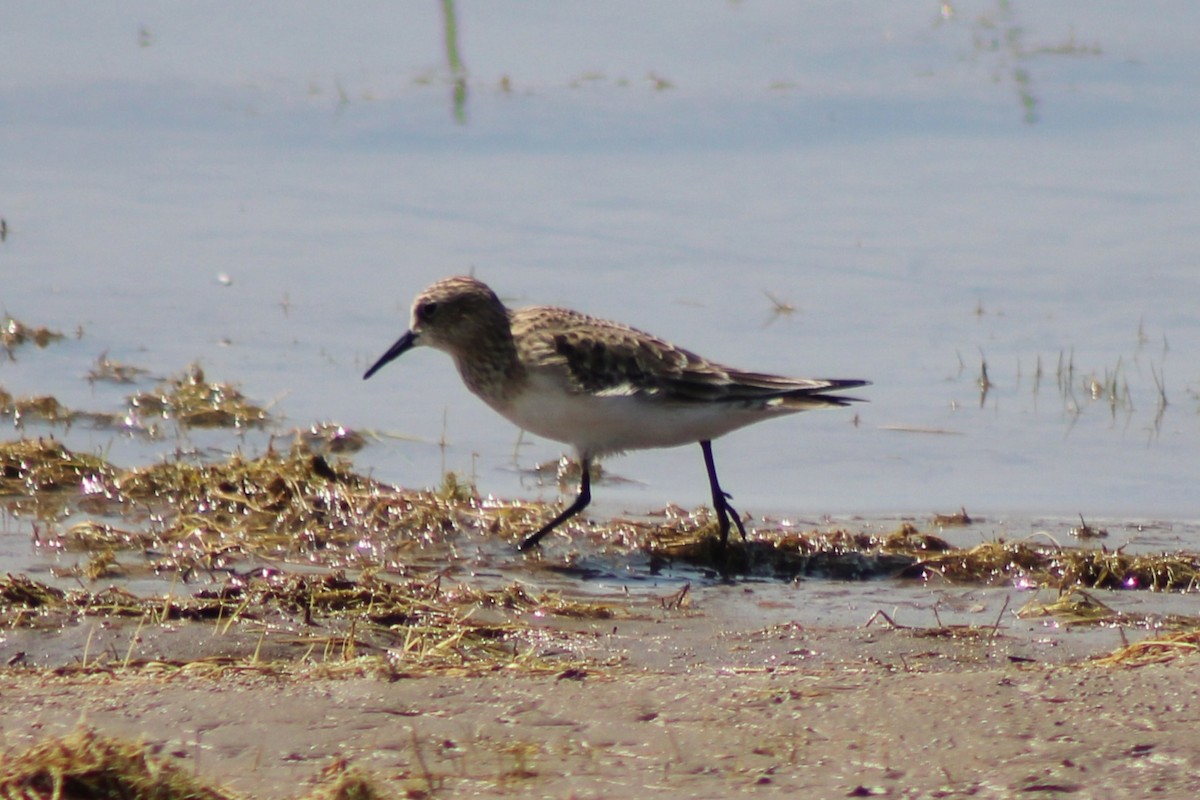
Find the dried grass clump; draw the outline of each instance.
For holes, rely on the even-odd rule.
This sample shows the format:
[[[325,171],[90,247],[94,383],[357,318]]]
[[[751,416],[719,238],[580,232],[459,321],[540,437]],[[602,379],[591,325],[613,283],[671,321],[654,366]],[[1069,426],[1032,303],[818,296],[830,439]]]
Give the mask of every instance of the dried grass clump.
[[[1095,625],[1118,623],[1130,623],[1127,618],[1084,590],[1073,587],[1058,595],[1052,603],[1042,603],[1036,596],[1030,599],[1017,613],[1018,618],[1026,619],[1037,618],[1053,618],[1059,623],[1066,626]]]
[[[56,606],[65,602],[66,592],[46,585],[21,575],[6,574],[0,581],[0,607],[5,609],[14,608],[33,609]]]
[[[155,533],[162,543],[174,546],[172,552],[209,560],[215,553],[226,557],[236,552],[278,556],[306,553],[341,564],[382,562],[386,552],[442,537],[456,529],[461,511],[477,511],[472,503],[444,499],[430,492],[400,492],[353,472],[345,462],[328,460],[298,443],[286,452],[271,450],[251,461],[235,455],[225,462],[202,464],[175,461],[122,473],[113,481],[116,495],[165,511],[163,527]]]
[[[332,566],[368,566],[392,562],[423,543],[439,543],[467,528],[517,540],[544,511],[543,504],[482,502],[471,485],[453,477],[436,491],[401,491],[354,473],[347,461],[313,453],[301,439],[285,452],[272,449],[252,460],[235,453],[226,461],[211,463],[178,459],[124,472],[96,457],[73,453],[54,440],[37,439],[0,444],[0,496],[17,496],[10,509],[33,503],[40,508],[53,498],[50,518],[72,506],[89,514],[149,518],[150,529],[140,530],[95,520],[80,520],[63,533],[40,536],[69,549],[148,550],[160,554],[156,570],[223,567],[244,556],[289,557],[301,555],[314,562]]]
[[[183,427],[228,428],[262,427],[270,417],[265,409],[253,404],[232,385],[207,381],[203,371],[198,365],[193,364],[186,372],[165,382],[151,391],[138,393],[130,398],[131,410],[140,417],[160,415],[163,419],[173,419]]]
[[[1128,555],[1119,551],[1072,549],[1051,552],[1052,560],[1051,575],[1062,575],[1063,580],[1094,588],[1119,589],[1148,589],[1152,591],[1194,591],[1200,588],[1200,556],[1186,553],[1167,553]]]
[[[1115,666],[1138,667],[1169,662],[1181,657],[1200,653],[1200,628],[1194,628],[1190,630],[1147,639],[1123,647],[1109,654],[1093,659],[1092,663],[1104,666]]]
[[[1154,591],[1193,591],[1200,587],[1200,557],[1190,554],[1147,554],[1131,555],[1116,551],[1037,546],[1024,542],[988,542],[966,550],[953,550],[924,557],[905,571],[904,576],[926,578],[936,576],[963,583],[995,583],[1005,581],[1021,581],[1035,585],[1065,586],[1076,585],[1093,589],[1148,589]]]
[[[115,469],[100,457],[72,452],[55,440],[39,438],[0,443],[0,496],[31,495],[48,492],[78,491],[85,486],[110,481],[116,473]]]
[[[149,533],[121,528],[94,520],[84,520],[70,526],[58,536],[57,540],[66,550],[89,552],[109,552],[122,549],[145,549],[159,543],[155,536]]]
[[[239,794],[204,783],[190,771],[157,755],[149,745],[104,735],[86,727],[80,727],[65,736],[46,739],[22,752],[0,754],[0,796],[8,800],[205,800],[237,800]],[[322,771],[317,785],[302,797],[308,800],[377,800],[385,796],[365,774],[341,758]]]
[[[64,737],[47,739],[20,753],[0,754],[0,798],[47,798],[69,800],[225,800],[235,796],[204,784],[175,764],[153,756],[146,745],[104,736],[86,728],[79,728]]]
[[[945,552],[953,549],[951,545],[943,539],[935,535],[921,532],[914,525],[906,522],[883,540],[883,547],[889,551],[910,553],[923,552]],[[937,522],[939,518],[935,517],[934,524],[946,524]],[[955,522],[960,525],[969,523]]]
[[[61,670],[192,669],[198,664],[281,674],[294,672],[300,664],[348,664],[355,675],[367,666],[359,657],[374,656],[374,671],[416,670],[515,667],[531,670],[562,669],[564,654],[545,659],[535,656],[534,645],[549,635],[570,638],[570,633],[546,633],[521,621],[524,614],[609,620],[623,615],[607,604],[565,600],[556,594],[532,594],[517,584],[491,591],[460,585],[443,586],[441,579],[400,581],[386,580],[370,572],[354,578],[340,572],[321,575],[265,571],[256,576],[231,578],[222,585],[198,590],[191,595],[139,596],[121,588],[62,591],[18,575],[0,578],[0,613],[11,627],[46,629],[76,624],[88,617],[139,620],[134,642],[144,628],[183,620],[216,622],[214,636],[205,647],[212,653],[183,662],[133,660],[133,644],[123,660],[113,661],[114,653],[101,653]],[[269,620],[271,661],[223,637],[235,628],[265,637]]]
[[[83,423],[99,429],[114,429],[154,438],[163,435],[155,420],[172,421],[181,427],[226,428],[264,427],[270,418],[267,410],[252,403],[232,385],[207,381],[202,370],[194,364],[183,374],[162,383],[153,390],[138,393],[128,398],[128,408],[118,413],[79,411],[68,408],[52,395],[17,398],[0,389],[0,414],[11,416],[15,425],[32,420],[54,425]],[[362,447],[365,442],[359,434],[337,426],[313,426],[310,435],[314,442],[323,438],[328,452],[351,452]],[[112,362],[103,356],[87,377],[90,382],[104,381],[132,384],[145,370]]]
[[[306,800],[379,800],[391,796],[380,792],[365,774],[342,759],[339,759],[322,771],[320,783],[306,796]]]
[[[497,607],[511,610],[578,619],[612,619],[626,615],[625,611],[604,603],[563,598],[560,594],[549,592],[533,595],[521,584],[515,582],[499,590],[485,591],[460,586],[455,595],[463,602],[476,604],[482,607]]]
[[[1048,560],[1040,550],[1024,544],[995,541],[986,542],[969,549],[952,549],[926,556],[903,572],[903,577],[927,578],[937,576],[959,583],[993,583],[1025,577],[1035,581],[1037,575],[1045,572]]]

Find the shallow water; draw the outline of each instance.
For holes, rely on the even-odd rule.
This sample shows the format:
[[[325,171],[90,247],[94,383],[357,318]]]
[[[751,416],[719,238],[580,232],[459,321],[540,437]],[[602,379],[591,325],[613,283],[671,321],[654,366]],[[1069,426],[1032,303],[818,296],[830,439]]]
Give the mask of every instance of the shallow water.
[[[1001,520],[999,535],[1024,535],[1044,518],[1061,527],[1083,512],[1090,523],[1153,524],[1168,549],[1197,549],[1196,451],[1200,441],[1200,204],[1196,189],[1200,61],[1192,40],[1200,9],[1178,1],[1152,15],[1126,3],[971,3],[848,10],[786,3],[456,4],[464,93],[448,65],[440,3],[362,4],[348,10],[303,2],[214,9],[127,3],[117,12],[78,7],[68,19],[40,3],[9,9],[0,36],[0,213],[9,229],[0,251],[3,310],[24,321],[83,335],[0,362],[0,385],[15,395],[52,394],[74,409],[115,411],[131,389],[82,379],[101,353],[167,377],[198,358],[212,379],[233,382],[277,412],[281,431],[323,419],[389,434],[355,456],[356,467],[406,487],[436,485],[446,468],[471,475],[485,494],[554,499],[557,491],[522,471],[562,450],[518,433],[466,392],[444,355],[416,351],[364,384],[360,373],[404,328],[411,295],[439,276],[472,270],[512,303],[559,303],[640,326],[724,362],[781,373],[871,379],[867,405],[745,429],[715,445],[723,481],[742,512],[806,521],[956,511]],[[627,481],[598,486],[595,515],[705,504],[708,490],[697,448],[630,454],[605,465]],[[266,437],[189,432],[151,443],[78,426],[54,435],[130,467],[179,449],[260,450]],[[7,520],[0,531],[0,568],[30,559],[28,522]]]

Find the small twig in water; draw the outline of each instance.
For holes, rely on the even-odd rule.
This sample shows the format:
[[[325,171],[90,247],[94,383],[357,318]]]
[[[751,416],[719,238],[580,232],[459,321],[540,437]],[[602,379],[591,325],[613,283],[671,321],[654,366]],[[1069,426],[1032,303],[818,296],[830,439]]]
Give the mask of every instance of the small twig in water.
[[[1011,595],[1006,595],[1005,601],[1001,609],[993,626],[990,640],[994,640],[998,634],[1003,616],[1009,607],[1011,599]]]
[[[903,629],[909,626],[899,624],[886,612],[881,609],[874,612],[863,627],[870,627],[876,620],[881,618],[893,629]]]

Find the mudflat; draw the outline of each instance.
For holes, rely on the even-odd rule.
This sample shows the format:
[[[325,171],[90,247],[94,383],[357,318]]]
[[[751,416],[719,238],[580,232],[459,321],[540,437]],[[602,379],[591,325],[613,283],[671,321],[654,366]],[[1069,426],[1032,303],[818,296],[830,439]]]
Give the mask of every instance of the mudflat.
[[[769,792],[804,797],[1194,797],[1200,788],[1200,664],[1190,643],[1160,647],[1152,657],[1123,659],[1056,650],[1053,658],[1029,657],[1028,642],[997,629],[803,625],[734,626],[720,614],[693,609],[630,620],[579,622],[566,638],[547,628],[543,654],[563,656],[561,669],[493,665],[414,671],[316,667],[283,673],[245,663],[235,669],[197,661],[180,668],[68,672],[11,667],[0,674],[3,744],[10,753],[83,724],[107,735],[145,740],[153,750],[221,788],[268,799],[302,796],[324,768],[342,758],[365,772],[380,791],[402,796],[646,797],[717,797]]]

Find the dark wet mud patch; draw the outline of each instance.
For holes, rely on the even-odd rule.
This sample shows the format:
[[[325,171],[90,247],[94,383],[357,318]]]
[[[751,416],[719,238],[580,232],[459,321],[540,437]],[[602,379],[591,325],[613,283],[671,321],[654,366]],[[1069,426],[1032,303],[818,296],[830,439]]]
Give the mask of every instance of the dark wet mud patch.
[[[893,577],[917,561],[917,555],[910,550],[894,550],[887,547],[884,540],[874,535],[843,530],[800,533],[779,531],[755,531],[755,538],[745,541],[731,541],[723,545],[716,537],[693,530],[675,530],[661,529],[643,549],[650,555],[652,572],[661,570],[672,564],[686,564],[700,569],[710,576],[729,578],[756,576],[767,576],[786,581],[802,578],[820,578],[836,580],[863,580]]]
[[[986,542],[967,548],[954,547],[936,535],[919,531],[908,522],[889,535],[842,529],[800,532],[760,527],[749,541],[730,540],[724,547],[715,537],[685,525],[659,525],[644,546],[655,568],[680,563],[725,576],[772,576],[780,579],[817,578],[852,580],[891,578],[969,585],[1011,585],[1020,588],[1051,587],[1188,592],[1200,590],[1200,555],[1189,553],[1130,553],[1105,548],[1065,547],[1032,539]]]

